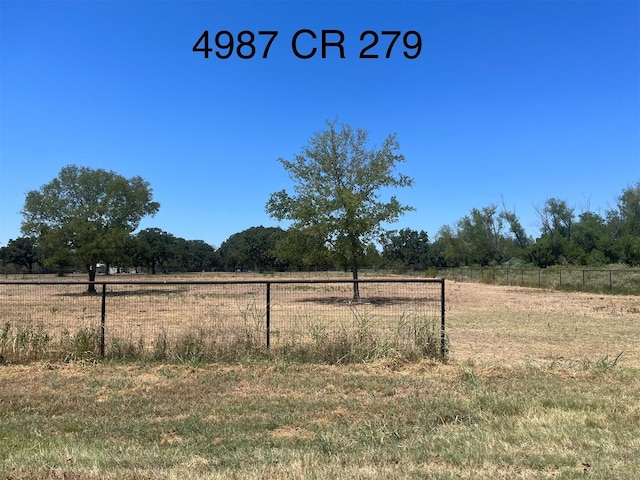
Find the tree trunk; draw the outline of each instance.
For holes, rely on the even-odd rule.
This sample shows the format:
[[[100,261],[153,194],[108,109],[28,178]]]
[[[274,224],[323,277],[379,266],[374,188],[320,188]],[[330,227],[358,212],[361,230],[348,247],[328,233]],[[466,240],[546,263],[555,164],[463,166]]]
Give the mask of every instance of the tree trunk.
[[[353,301],[356,302],[360,302],[359,282],[355,281],[354,281],[353,286]],[[355,261],[352,267],[353,280],[359,280],[358,279],[358,267],[356,262]]]
[[[90,282],[94,282],[95,281],[97,265],[94,263],[88,267],[89,276],[89,280]],[[87,293],[92,294],[98,293],[95,287],[95,284],[91,283],[88,286]]]

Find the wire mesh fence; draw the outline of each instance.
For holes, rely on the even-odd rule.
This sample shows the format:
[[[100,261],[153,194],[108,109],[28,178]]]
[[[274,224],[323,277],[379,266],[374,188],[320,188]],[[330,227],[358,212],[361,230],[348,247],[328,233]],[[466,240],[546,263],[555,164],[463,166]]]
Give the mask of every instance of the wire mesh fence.
[[[563,289],[567,290],[609,292],[628,294],[640,294],[640,269],[583,269],[566,267],[541,269],[492,267],[458,267],[440,270],[438,274],[447,279],[458,281],[480,282],[490,284]]]
[[[40,359],[92,357],[197,360],[228,358],[249,352],[265,351],[308,356],[329,361],[371,359],[395,353],[413,356],[444,358],[446,354],[444,279],[347,280],[272,280],[133,282],[95,282],[96,294],[87,294],[88,282],[67,281],[45,282],[0,282],[0,354],[5,362]],[[359,299],[354,301],[354,284],[359,291]]]

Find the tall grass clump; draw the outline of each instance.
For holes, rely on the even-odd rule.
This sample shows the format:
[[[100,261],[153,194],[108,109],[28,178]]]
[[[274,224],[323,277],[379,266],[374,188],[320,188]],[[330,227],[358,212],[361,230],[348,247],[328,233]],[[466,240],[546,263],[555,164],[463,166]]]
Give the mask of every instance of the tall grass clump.
[[[66,330],[62,331],[60,342],[62,351],[65,355],[64,361],[80,359],[92,359],[100,357],[101,334],[99,329],[93,328],[82,328],[72,335]]]
[[[9,329],[7,327],[6,340],[10,345],[10,351],[11,357],[20,360],[36,360],[45,358],[52,349],[52,337],[50,333],[46,332],[43,325],[28,324],[19,326],[16,330],[12,338],[8,337]]]
[[[0,330],[0,351],[3,361],[10,362],[25,362],[42,360],[67,361],[78,359],[96,358],[100,356],[100,333],[99,329],[83,328],[72,334],[66,329],[57,335],[49,331],[41,324],[25,324],[15,328],[8,321]]]
[[[4,326],[0,327],[0,360],[4,362],[4,355],[8,348],[9,340],[9,332],[11,328],[11,324],[9,322],[5,322]]]
[[[320,322],[314,322],[312,318],[305,317],[302,323],[306,324],[306,332],[280,347],[279,353],[287,358],[304,362],[334,364],[366,363],[389,359],[403,358],[411,361],[426,358],[441,359],[438,321],[415,313],[402,313],[396,325],[385,325],[383,320],[366,309],[359,310],[355,305],[351,307],[352,321],[332,329]]]
[[[443,357],[445,352],[441,352],[441,336],[439,319],[429,317],[410,312],[404,313],[398,325],[399,332],[410,339],[409,350],[413,352],[413,358],[420,358],[437,359]]]
[[[271,346],[267,349],[265,312],[251,304],[241,310],[241,322],[234,325],[226,325],[213,319],[210,324],[197,324],[177,332],[162,326],[154,332],[112,332],[107,327],[104,342],[104,359],[122,362],[133,361],[191,363],[241,361],[249,359],[282,358],[300,362],[332,364],[366,363],[401,358],[411,361],[427,358],[437,359],[441,357],[438,319],[415,312],[398,313],[399,318],[379,313],[369,305],[355,304],[349,306],[350,316],[333,323],[306,313],[294,323],[299,326],[271,332]],[[49,330],[42,324],[25,324],[16,329],[7,322],[0,330],[0,361],[19,363],[42,360],[55,361],[97,360],[102,357],[102,332],[100,328],[83,327],[75,331],[65,329],[61,331]]]

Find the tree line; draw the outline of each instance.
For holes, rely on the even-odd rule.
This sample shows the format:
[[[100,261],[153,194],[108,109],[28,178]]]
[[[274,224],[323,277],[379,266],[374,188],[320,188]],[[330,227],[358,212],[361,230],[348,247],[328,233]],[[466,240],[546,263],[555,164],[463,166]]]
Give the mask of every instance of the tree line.
[[[640,267],[640,182],[623,190],[617,201],[617,208],[607,211],[604,216],[591,211],[576,212],[565,201],[551,198],[538,211],[540,231],[536,239],[528,235],[513,212],[501,210],[495,205],[474,209],[451,226],[443,226],[432,240],[426,231],[407,228],[383,232],[375,246],[366,249],[361,261],[363,267],[420,270],[443,267],[513,265],[544,267],[566,263],[574,265],[595,266],[618,263]],[[118,251],[103,264],[106,272],[115,270],[151,273],[218,271],[274,271],[348,269],[350,265],[333,253],[329,245],[319,238],[292,228],[255,226],[231,235],[217,249],[202,240],[187,240],[157,228],[147,228],[127,237]],[[66,261],[59,256],[50,256],[37,237],[25,236],[10,241],[0,249],[0,261],[5,272],[33,272],[71,270],[82,266],[70,259]]]
[[[361,267],[378,267],[420,270],[445,267],[511,265],[545,267],[557,264],[596,265],[617,263],[640,266],[640,180],[624,189],[617,198],[616,206],[602,214],[586,210],[578,212],[564,200],[550,197],[537,211],[540,228],[537,238],[528,235],[514,212],[495,204],[473,209],[453,225],[443,226],[432,239],[426,231],[410,229],[386,230],[383,225],[392,223],[413,207],[399,203],[395,196],[383,198],[382,191],[412,186],[412,179],[395,170],[403,161],[395,135],[388,136],[379,149],[368,147],[368,132],[332,121],[326,130],[314,134],[307,145],[292,160],[278,159],[294,182],[293,191],[279,190],[268,198],[264,209],[275,219],[292,221],[290,228],[256,226],[231,235],[217,249],[202,240],[187,240],[157,228],[138,229],[141,218],[155,214],[160,208],[148,183],[140,177],[125,178],[115,172],[72,165],[63,168],[55,179],[36,190],[27,193],[23,210],[22,237],[10,240],[0,251],[0,267],[4,272],[67,271],[82,269],[94,280],[98,270],[156,273],[198,271],[253,271],[342,269],[352,272],[355,280]],[[354,299],[360,295],[354,282]]]

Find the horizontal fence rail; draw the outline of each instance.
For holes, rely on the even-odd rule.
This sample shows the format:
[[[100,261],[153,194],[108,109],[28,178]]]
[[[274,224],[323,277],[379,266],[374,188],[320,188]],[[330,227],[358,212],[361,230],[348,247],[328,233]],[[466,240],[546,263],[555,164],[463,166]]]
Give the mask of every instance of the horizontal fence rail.
[[[309,352],[334,349],[337,361],[342,348],[345,356],[358,351],[364,360],[394,352],[446,359],[445,302],[445,279],[305,279],[186,281],[0,281],[0,355],[4,361],[20,361],[36,358],[68,358],[94,356],[120,358],[152,357],[156,359],[175,358],[182,360],[231,357],[235,353],[265,349],[276,351]],[[359,290],[360,300],[354,301],[354,285]],[[96,293],[87,293],[89,285],[94,285]]]

